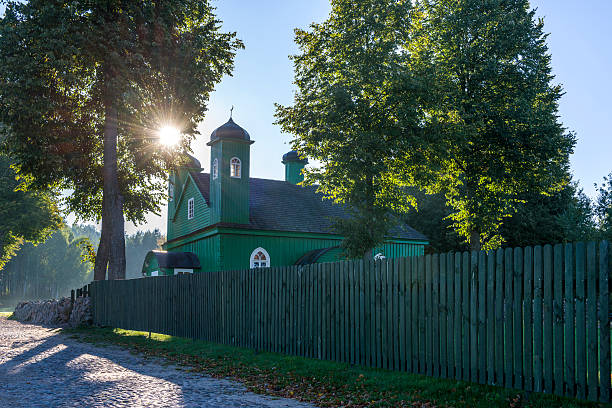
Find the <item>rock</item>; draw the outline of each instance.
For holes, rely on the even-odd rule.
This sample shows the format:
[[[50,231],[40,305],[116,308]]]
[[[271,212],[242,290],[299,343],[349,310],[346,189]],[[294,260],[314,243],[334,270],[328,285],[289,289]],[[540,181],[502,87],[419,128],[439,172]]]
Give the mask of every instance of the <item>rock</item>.
[[[92,313],[91,308],[91,302],[89,297],[85,298],[76,298],[69,319],[69,327],[77,327],[85,325],[91,325],[93,321]]]
[[[67,298],[62,298],[58,300],[30,301],[20,302],[13,313],[13,317],[18,321],[39,324],[60,325],[68,323],[72,309],[71,301]]]

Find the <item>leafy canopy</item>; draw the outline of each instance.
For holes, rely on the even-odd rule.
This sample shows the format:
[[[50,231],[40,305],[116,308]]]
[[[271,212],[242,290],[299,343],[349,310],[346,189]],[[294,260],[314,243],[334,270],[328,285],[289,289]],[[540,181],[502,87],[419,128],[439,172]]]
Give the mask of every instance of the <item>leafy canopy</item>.
[[[224,75],[232,73],[234,52],[243,46],[233,33],[220,33],[220,24],[207,1],[194,0],[138,1],[104,0],[30,0],[24,3],[10,1],[0,22],[0,122],[7,124],[5,147],[15,159],[22,182],[30,188],[39,189],[54,188],[69,189],[74,192],[66,199],[67,208],[85,219],[100,219],[102,212],[103,135],[106,105],[111,101],[118,108],[118,175],[120,192],[124,199],[126,216],[130,221],[143,222],[146,212],[159,212],[159,206],[165,197],[164,186],[168,170],[177,165],[180,157],[175,150],[186,150],[197,133],[196,126],[204,117],[209,94]],[[164,125],[173,125],[181,130],[183,137],[178,148],[163,148],[158,142],[157,130]]]
[[[295,40],[301,53],[293,56],[297,89],[292,107],[277,105],[276,118],[283,131],[293,134],[292,146],[301,154],[320,162],[320,167],[306,170],[304,184],[318,184],[318,190],[328,198],[345,205],[352,217],[336,221],[339,232],[345,236],[343,247],[348,257],[361,257],[381,242],[394,222],[394,214],[404,212],[415,204],[413,198],[406,194],[398,173],[400,152],[420,149],[421,139],[418,124],[422,119],[417,108],[417,99],[420,89],[419,81],[410,71],[408,62],[409,56],[402,47],[409,39],[411,1],[393,0],[370,1],[333,0],[330,17],[322,24],[312,24],[308,30],[296,30]]]
[[[515,212],[525,193],[550,195],[568,184],[568,158],[575,143],[575,137],[565,131],[558,119],[558,101],[562,94],[561,86],[552,84],[553,78],[542,20],[537,20],[527,0],[425,0],[417,3],[414,38],[410,45],[413,69],[428,79],[428,88],[431,99],[424,104],[426,123],[431,140],[427,163],[406,173],[432,193],[443,192],[453,211],[451,215],[456,231],[476,249],[496,248],[503,241],[499,229],[504,220]]]
[[[2,270],[7,261],[14,255],[22,242],[38,243],[42,241],[53,231],[61,227],[61,219],[58,208],[51,194],[46,193],[17,190],[18,184],[15,173],[11,166],[11,161],[4,155],[0,155],[0,270]]]

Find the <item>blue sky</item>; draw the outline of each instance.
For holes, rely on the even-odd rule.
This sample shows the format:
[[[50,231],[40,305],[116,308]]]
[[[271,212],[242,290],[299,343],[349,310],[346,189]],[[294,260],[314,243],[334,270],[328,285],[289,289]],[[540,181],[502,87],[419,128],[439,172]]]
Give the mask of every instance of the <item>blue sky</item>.
[[[206,145],[211,131],[228,120],[230,107],[234,105],[234,120],[248,131],[255,142],[251,149],[251,175],[255,177],[283,179],[284,171],[280,162],[282,154],[289,150],[290,137],[274,125],[274,103],[291,104],[293,92],[293,66],[287,55],[297,52],[293,40],[293,30],[297,27],[306,28],[309,23],[324,21],[330,9],[328,0],[291,1],[275,0],[245,1],[241,0],[212,0],[225,31],[236,31],[247,47],[238,53],[233,76],[224,78],[210,98],[208,115],[200,127],[201,135],[192,145],[193,153],[204,165],[205,171],[209,171],[209,149]],[[578,140],[572,160],[572,172],[588,195],[595,195],[594,184],[612,171],[612,114],[609,100],[612,96],[612,83],[609,79],[612,65],[612,26],[609,21],[612,10],[612,2],[605,0],[592,0],[579,2],[574,0],[532,0],[532,6],[538,9],[537,14],[545,19],[545,31],[551,33],[548,40],[556,82],[562,84],[566,93],[560,104],[560,120],[570,130],[576,132]],[[139,227],[143,229],[161,228],[165,233],[165,211],[161,217],[149,216],[147,224]],[[136,227],[128,225],[128,231],[133,232]]]

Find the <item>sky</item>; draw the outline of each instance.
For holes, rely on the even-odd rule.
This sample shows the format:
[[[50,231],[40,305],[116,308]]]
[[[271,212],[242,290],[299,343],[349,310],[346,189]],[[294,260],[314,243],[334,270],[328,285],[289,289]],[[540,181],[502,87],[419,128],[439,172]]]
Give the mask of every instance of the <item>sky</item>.
[[[285,176],[280,157],[290,149],[289,143],[291,136],[281,132],[279,127],[274,124],[274,103],[291,104],[294,90],[293,82],[293,66],[288,56],[297,52],[293,39],[295,27],[307,28],[310,23],[324,21],[330,10],[329,0],[260,0],[256,1],[234,0],[211,0],[225,31],[235,31],[247,47],[237,53],[233,75],[225,77],[211,96],[207,116],[199,128],[202,135],[191,144],[194,154],[201,162],[206,173],[210,170],[208,141],[211,132],[228,120],[230,107],[234,106],[233,119],[248,131],[254,143],[251,147],[251,177],[281,179]],[[609,21],[612,10],[612,3],[608,0],[532,0],[531,4],[544,19],[552,61],[555,82],[563,86],[565,93],[560,103],[560,120],[568,130],[575,132],[578,140],[571,162],[574,177],[589,196],[595,196],[594,183],[601,183],[603,177],[612,171],[612,112],[609,100],[612,95],[612,83],[609,79],[612,65],[612,26]],[[132,233],[139,229],[160,229],[164,234],[166,229],[166,208],[160,216],[148,215],[146,224],[137,227],[128,223],[127,232]]]

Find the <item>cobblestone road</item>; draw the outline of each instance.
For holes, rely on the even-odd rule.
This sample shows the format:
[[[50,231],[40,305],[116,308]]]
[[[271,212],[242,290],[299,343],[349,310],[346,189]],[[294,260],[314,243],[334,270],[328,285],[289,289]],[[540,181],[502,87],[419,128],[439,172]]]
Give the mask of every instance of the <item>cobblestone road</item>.
[[[146,359],[114,346],[102,347],[79,342],[59,333],[53,329],[19,323],[0,316],[0,407],[16,408],[21,407],[131,407],[271,407],[304,408],[313,406],[286,399],[276,399],[247,392],[243,386],[233,381],[216,379],[180,370],[175,366],[162,365],[160,360]]]

